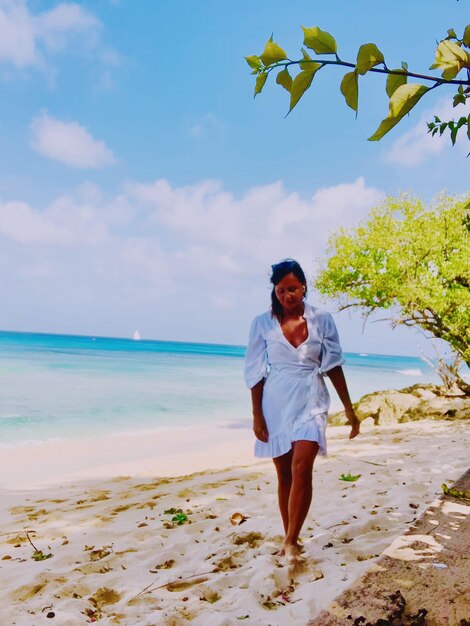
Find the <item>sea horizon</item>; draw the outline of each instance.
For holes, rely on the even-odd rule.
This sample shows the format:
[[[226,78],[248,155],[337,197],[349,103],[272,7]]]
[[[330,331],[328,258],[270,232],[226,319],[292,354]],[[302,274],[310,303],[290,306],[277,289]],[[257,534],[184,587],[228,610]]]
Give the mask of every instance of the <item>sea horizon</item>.
[[[245,346],[108,337],[13,331],[0,331],[0,446],[31,442],[77,439],[98,436],[183,428],[190,426],[225,426],[231,428],[249,428],[251,424],[250,394],[245,386],[243,375]],[[345,352],[345,372],[352,400],[356,401],[365,394],[388,388],[404,388],[416,383],[438,382],[437,374],[419,357]],[[332,413],[342,408],[339,400],[327,379],[330,388]]]
[[[150,343],[209,346],[214,347],[218,346],[246,350],[247,344],[227,343],[189,340],[159,339],[143,337],[136,339],[131,336],[108,335],[96,334],[68,333],[41,331],[15,330],[10,330],[0,329],[0,335],[4,334],[35,335],[49,337],[80,338],[96,340],[100,339],[109,340],[127,341],[139,343],[149,342]],[[356,352],[343,351],[343,355],[356,355],[418,359],[424,363],[423,359],[417,355],[388,352],[387,353],[366,351]]]

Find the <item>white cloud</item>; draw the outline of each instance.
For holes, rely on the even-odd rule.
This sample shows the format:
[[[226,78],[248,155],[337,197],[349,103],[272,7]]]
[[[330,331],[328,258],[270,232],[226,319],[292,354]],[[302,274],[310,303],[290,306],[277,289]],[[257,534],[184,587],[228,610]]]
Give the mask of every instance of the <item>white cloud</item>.
[[[68,2],[61,3],[49,10],[35,15],[30,11],[27,0],[0,0],[0,62],[8,62],[19,68],[34,67],[46,66],[45,51],[56,52],[63,50],[70,42],[74,38],[79,41],[81,46],[96,42],[97,33],[101,23],[88,11],[76,3]]]
[[[120,223],[119,218],[121,203],[119,198],[110,206],[106,205],[96,191],[92,192],[91,187],[86,185],[81,187],[75,197],[68,195],[58,197],[49,205],[43,209],[33,207],[26,203],[16,201],[0,202],[0,236],[16,244],[37,244],[42,248],[57,249],[61,255],[60,248],[88,249],[111,243],[112,239],[110,232]]]
[[[175,266],[192,276],[212,276],[212,281],[220,285],[226,280],[242,281],[249,277],[257,276],[273,262],[286,257],[298,258],[310,273],[315,267],[315,260],[323,251],[332,230],[356,223],[367,214],[368,210],[384,197],[381,191],[367,186],[362,177],[353,182],[317,190],[311,199],[304,199],[298,193],[288,192],[280,182],[252,188],[239,198],[224,190],[218,181],[203,181],[193,186],[173,188],[163,179],[150,184],[131,184],[126,189],[131,201],[147,208],[146,222],[148,231],[156,230],[167,234],[173,243],[178,242],[178,250],[174,257]]]
[[[81,321],[69,307],[81,301],[90,319],[102,318],[104,323],[128,324],[133,330],[140,319],[138,326],[147,336],[191,338],[191,333],[200,333],[200,340],[235,340],[229,329],[229,318],[236,325],[239,316],[267,305],[269,298],[269,270],[271,263],[292,256],[303,265],[309,278],[313,278],[317,258],[321,256],[332,228],[358,223],[383,195],[379,190],[367,186],[362,177],[354,181],[316,190],[311,199],[287,190],[281,182],[255,187],[238,197],[224,189],[220,182],[211,180],[184,187],[174,187],[166,180],[129,184],[122,192],[109,200],[94,184],[85,183],[74,193],[59,197],[42,209],[19,202],[0,203],[0,259],[8,254],[8,268],[0,269],[0,284],[21,284],[25,294],[35,290],[36,298],[43,298],[43,307],[54,306],[54,315],[77,321],[71,331],[79,332]],[[26,302],[15,307],[25,311]],[[31,317],[30,328],[34,329],[35,318]],[[188,315],[193,329],[188,330]],[[35,283],[40,279],[41,289]]]
[[[0,203],[0,234],[9,239],[15,242],[23,244],[37,243],[42,245],[47,244],[65,244],[70,243],[71,233],[66,229],[55,219],[50,216],[42,214],[35,210],[25,203],[19,202],[7,202],[5,203]]]
[[[214,114],[209,112],[198,119],[191,124],[188,131],[190,136],[197,139],[202,138],[214,133],[220,135],[224,133],[226,128],[222,121]]]
[[[58,161],[66,165],[77,168],[100,168],[104,166],[114,164],[116,160],[112,152],[103,141],[95,139],[86,129],[77,122],[64,122],[44,113],[33,120],[31,124],[32,133],[31,146],[35,151],[47,157]]]
[[[101,25],[95,16],[79,5],[74,3],[61,3],[50,10],[33,17],[33,22],[37,39],[43,42],[51,51],[58,51],[64,49],[67,45],[70,36],[76,34],[88,36],[92,42],[94,40]]]
[[[440,100],[435,107],[423,112],[417,124],[394,141],[385,156],[387,161],[410,167],[421,165],[428,159],[436,156],[446,149],[451,149],[451,143],[448,130],[440,138],[438,133],[434,138],[427,130],[427,122],[434,121],[434,116],[438,116],[443,121],[452,119],[457,120],[462,116],[468,116],[470,112],[470,105],[453,107],[451,100]],[[457,148],[468,149],[468,141],[465,136],[465,128],[460,133],[457,140]]]

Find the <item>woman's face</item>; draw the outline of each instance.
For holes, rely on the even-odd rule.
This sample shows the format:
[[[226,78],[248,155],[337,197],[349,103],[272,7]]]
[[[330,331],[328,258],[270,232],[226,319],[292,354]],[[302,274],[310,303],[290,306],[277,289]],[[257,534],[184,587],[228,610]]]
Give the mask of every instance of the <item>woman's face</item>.
[[[305,287],[303,283],[299,281],[297,277],[293,273],[289,273],[281,280],[277,284],[274,289],[277,297],[283,308],[288,311],[297,309],[302,303],[305,291]]]

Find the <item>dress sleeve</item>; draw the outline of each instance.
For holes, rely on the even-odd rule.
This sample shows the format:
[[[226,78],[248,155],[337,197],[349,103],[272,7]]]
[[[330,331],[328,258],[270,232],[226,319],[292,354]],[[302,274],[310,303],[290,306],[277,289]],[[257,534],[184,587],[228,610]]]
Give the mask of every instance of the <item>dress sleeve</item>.
[[[321,353],[321,359],[320,368],[323,374],[335,367],[342,365],[345,361],[342,355],[342,350],[340,344],[338,332],[332,316],[328,313],[325,317],[324,323]]]
[[[259,318],[255,318],[251,326],[248,345],[246,354],[245,367],[245,381],[247,386],[251,389],[261,380],[267,376],[267,348],[265,339],[261,331],[261,324]]]

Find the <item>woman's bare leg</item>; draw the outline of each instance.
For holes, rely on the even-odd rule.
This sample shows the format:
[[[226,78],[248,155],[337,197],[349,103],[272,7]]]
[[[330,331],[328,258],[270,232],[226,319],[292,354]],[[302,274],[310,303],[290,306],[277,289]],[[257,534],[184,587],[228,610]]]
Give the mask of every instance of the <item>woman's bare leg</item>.
[[[292,461],[293,453],[291,449],[289,452],[279,457],[274,458],[273,461],[277,472],[278,482],[278,497],[279,507],[284,527],[285,535],[288,531],[289,521],[289,514],[288,510],[290,493],[292,482]],[[279,553],[284,554],[283,549]]]
[[[293,443],[292,454],[292,483],[288,503],[288,525],[284,545],[284,551],[289,560],[294,561],[299,558],[299,551],[298,540],[301,528],[306,518],[312,499],[312,480],[313,464],[319,448],[318,443],[309,441],[301,440]]]

